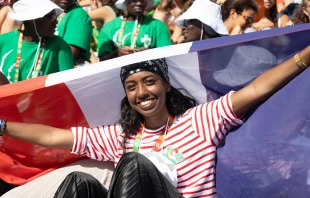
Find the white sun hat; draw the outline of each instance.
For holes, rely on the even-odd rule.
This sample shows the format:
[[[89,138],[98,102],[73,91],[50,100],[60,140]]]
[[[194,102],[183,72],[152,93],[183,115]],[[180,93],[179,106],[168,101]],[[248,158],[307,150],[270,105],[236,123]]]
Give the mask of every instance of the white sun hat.
[[[194,2],[188,10],[179,17],[176,19],[175,24],[180,27],[183,27],[184,21],[185,20],[196,19],[200,21],[204,24],[204,29],[208,29],[210,27],[217,33],[221,35],[229,35],[229,34],[222,20],[221,9],[219,5],[214,3],[209,0],[195,0]]]
[[[32,20],[44,17],[47,14],[54,10],[56,11],[56,15],[59,16],[63,11],[61,8],[49,0],[19,0],[19,1],[13,4],[13,11],[15,12],[10,12],[9,15],[10,17],[19,22],[24,21]]]
[[[121,10],[127,10],[127,6],[125,0],[118,0],[115,4],[116,7]],[[154,0],[147,0],[147,4],[146,8],[150,7],[154,5]]]

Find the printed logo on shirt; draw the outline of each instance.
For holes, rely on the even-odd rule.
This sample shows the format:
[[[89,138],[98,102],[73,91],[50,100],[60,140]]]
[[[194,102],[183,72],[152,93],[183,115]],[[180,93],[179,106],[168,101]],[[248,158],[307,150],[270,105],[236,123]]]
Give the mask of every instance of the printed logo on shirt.
[[[145,45],[142,46],[145,48],[149,48],[151,46],[152,40],[149,36],[148,34],[143,34],[145,35],[141,38],[141,42]],[[118,48],[118,39],[120,31],[119,29],[113,36],[113,42],[116,48],[117,46]],[[125,42],[126,38],[130,36],[132,39],[132,32],[130,32],[123,36],[121,43],[123,47],[124,45],[125,47]]]
[[[182,152],[179,151],[178,148],[173,148],[170,144],[164,151],[164,156],[168,159],[174,164],[177,164],[185,160],[184,159]]]
[[[147,47],[151,46],[151,38],[146,34],[145,33],[143,38],[141,38],[141,42],[144,43],[144,48],[149,48]]]
[[[0,68],[1,72],[4,65],[5,60],[14,49],[11,50],[4,54],[4,56],[2,58],[0,66]]]
[[[120,30],[116,31],[116,32],[113,37],[113,40],[115,47],[118,47],[118,36],[120,32]],[[124,35],[121,42],[122,46],[125,46],[125,39],[129,36],[133,34],[131,32],[129,33],[125,35]]]
[[[12,82],[11,76],[14,76],[16,67],[15,68],[16,63],[14,63],[10,66],[9,67],[7,73],[7,75],[6,75],[8,80],[10,81],[8,82]],[[6,72],[3,71],[3,66],[5,65],[5,61],[8,56],[12,53],[14,49],[11,50],[4,54],[4,55],[1,60],[0,69],[5,75],[6,73]],[[21,58],[20,62],[24,61]]]

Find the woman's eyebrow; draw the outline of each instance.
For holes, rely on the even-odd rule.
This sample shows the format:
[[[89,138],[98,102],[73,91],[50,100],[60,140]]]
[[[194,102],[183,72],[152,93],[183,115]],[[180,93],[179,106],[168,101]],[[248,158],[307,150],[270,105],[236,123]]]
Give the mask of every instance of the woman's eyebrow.
[[[140,80],[144,80],[150,77],[156,77],[156,75],[152,74],[150,74],[145,76]],[[135,83],[137,81],[135,80],[127,80],[129,81],[125,81],[125,84],[131,83]]]

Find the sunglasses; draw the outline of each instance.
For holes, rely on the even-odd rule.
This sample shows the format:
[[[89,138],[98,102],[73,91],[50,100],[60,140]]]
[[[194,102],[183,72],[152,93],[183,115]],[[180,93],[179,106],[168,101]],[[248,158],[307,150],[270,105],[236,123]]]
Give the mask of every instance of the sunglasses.
[[[127,0],[127,1],[129,4],[134,3],[140,2],[144,3],[145,0]]]
[[[245,15],[244,13],[245,12],[241,13],[241,15],[243,18],[246,24],[249,25],[253,24],[255,21],[255,19],[251,17]]]

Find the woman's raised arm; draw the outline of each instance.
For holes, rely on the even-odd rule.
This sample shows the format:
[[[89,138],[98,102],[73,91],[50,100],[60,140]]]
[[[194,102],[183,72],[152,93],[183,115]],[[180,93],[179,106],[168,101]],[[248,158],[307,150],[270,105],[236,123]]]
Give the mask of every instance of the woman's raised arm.
[[[250,84],[232,95],[232,106],[235,113],[239,117],[248,112],[252,108],[256,105],[270,97],[273,94],[284,86],[305,69],[310,65],[310,46],[309,46],[303,50],[298,54],[300,59],[297,64],[294,57],[293,57],[286,61],[270,69],[259,76]]]
[[[60,129],[44,125],[36,124],[19,123],[11,122],[7,122],[7,127],[5,131],[4,130],[4,135],[7,136],[19,139],[27,142],[45,147],[50,148],[64,149],[71,150],[74,142],[74,137],[70,129]]]

